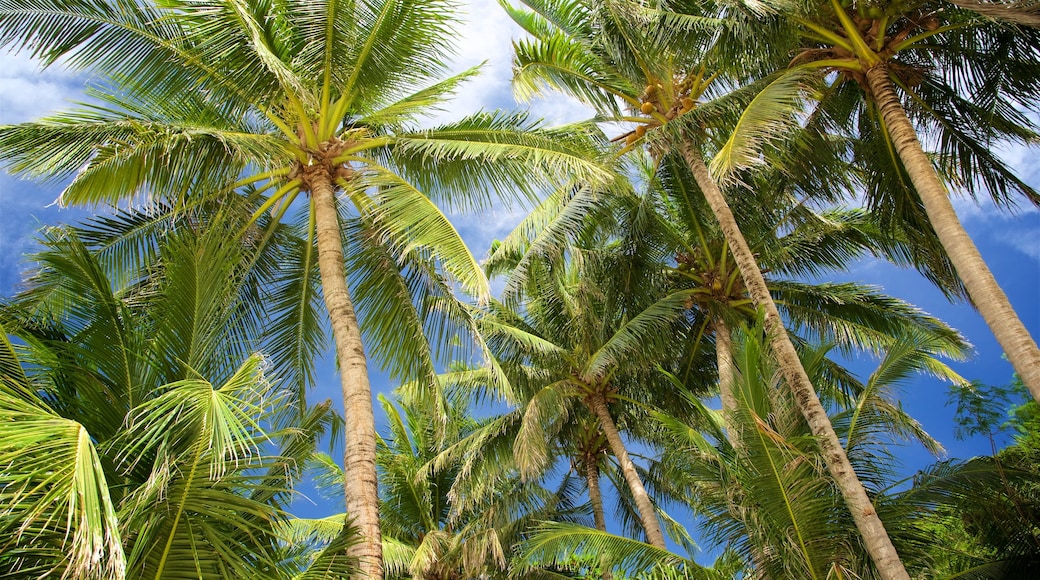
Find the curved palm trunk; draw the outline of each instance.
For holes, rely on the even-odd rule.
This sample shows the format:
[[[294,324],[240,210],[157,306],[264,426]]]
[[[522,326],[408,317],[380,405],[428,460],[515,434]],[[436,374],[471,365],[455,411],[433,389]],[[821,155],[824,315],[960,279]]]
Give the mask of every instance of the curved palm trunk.
[[[735,371],[732,356],[732,339],[728,328],[723,320],[717,319],[713,323],[716,340],[716,352],[718,377],[723,413],[726,420],[726,435],[732,447],[736,449],[740,449],[740,437],[735,427],[734,416],[738,409],[738,405],[734,390],[735,384]]]
[[[855,473],[789,337],[757,263],[747,244],[721,191],[710,174],[701,156],[686,143],[682,152],[687,163],[719,223],[749,293],[756,306],[765,310],[765,328],[771,349],[802,413],[819,444],[830,474],[841,491],[866,547],[883,579],[910,579],[895,549],[862,484]]]
[[[599,484],[599,471],[593,458],[586,456],[586,476],[590,501],[592,504],[594,520],[596,529],[602,532],[606,532],[606,527],[604,510],[602,496]],[[601,556],[602,574],[603,580],[612,580],[612,575],[607,564]]]
[[[975,305],[1035,400],[1040,401],[1040,350],[1020,319],[957,217],[944,186],[918,140],[916,131],[910,122],[896,95],[886,65],[877,65],[866,72],[868,84],[889,131],[893,143],[921,199],[930,222]]]
[[[363,578],[379,580],[383,577],[376,468],[375,423],[366,360],[357,319],[346,282],[340,228],[331,179],[327,175],[313,179],[311,192],[315,219],[319,266],[325,303],[331,321],[340,373],[344,405],[345,433],[344,467],[346,509],[361,533],[362,541],[350,550],[351,555],[358,557]]]
[[[663,535],[652,503],[630,457],[607,407],[605,396],[601,393],[595,393],[589,397],[589,406],[599,420],[600,426],[615,456],[618,460],[624,477],[632,494],[649,543],[654,546],[663,549],[667,549]]]

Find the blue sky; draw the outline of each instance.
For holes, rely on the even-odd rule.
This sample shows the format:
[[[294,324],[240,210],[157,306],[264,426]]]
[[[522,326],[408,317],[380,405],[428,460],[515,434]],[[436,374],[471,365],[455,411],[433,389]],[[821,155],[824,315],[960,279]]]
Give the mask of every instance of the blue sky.
[[[1040,211],[1024,206],[1013,215],[963,197],[956,197],[955,205],[967,229],[1033,337],[1040,337]],[[974,346],[974,356],[968,361],[951,363],[952,368],[967,379],[1006,385],[1013,373],[981,317],[965,304],[951,304],[918,274],[875,261],[863,261],[850,271],[834,275],[835,279],[849,280],[881,286],[888,293],[904,299],[941,318],[962,332]],[[511,48],[510,40],[520,34],[493,0],[476,0],[467,4],[468,15],[459,32],[459,55],[452,67],[459,71],[486,60],[482,75],[467,85],[439,120],[448,120],[479,109],[515,108],[509,85]],[[19,281],[23,255],[33,247],[33,231],[41,225],[75,221],[88,213],[81,209],[62,209],[53,205],[62,184],[41,185],[0,174],[0,292],[9,297]],[[0,65],[0,123],[19,123],[65,106],[79,98],[85,79],[56,70],[42,71],[24,55],[1,54]],[[966,457],[989,452],[989,442],[979,439],[960,443],[953,436],[952,407],[946,405],[947,386],[922,378],[904,386],[901,397],[903,404],[947,450],[950,457]],[[482,258],[491,240],[508,232],[524,212],[521,208],[502,208],[477,216],[453,216],[454,222],[478,259]],[[531,103],[532,115],[558,123],[586,118],[586,111],[575,103],[559,98]],[[1039,150],[1001,149],[1000,153],[1026,182],[1040,189]],[[333,362],[326,360],[313,399],[338,398],[339,389]],[[933,461],[923,449],[908,448],[901,451],[905,473],[911,473]],[[384,392],[393,387],[383,377],[375,376],[375,386]],[[868,371],[876,361],[858,360],[855,370]]]

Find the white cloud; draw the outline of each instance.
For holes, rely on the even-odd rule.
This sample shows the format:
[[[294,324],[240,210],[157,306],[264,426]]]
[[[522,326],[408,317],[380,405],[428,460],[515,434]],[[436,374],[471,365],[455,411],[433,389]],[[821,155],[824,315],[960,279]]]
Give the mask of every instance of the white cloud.
[[[1032,259],[1035,262],[1040,263],[1040,236],[1036,235],[1040,228],[1040,224],[1036,220],[1032,220],[1032,224],[1027,227],[1010,228],[1006,227],[994,230],[993,235],[994,239],[1013,248]]]
[[[526,34],[499,6],[496,0],[472,0],[462,5],[462,22],[458,25],[457,54],[451,65],[452,71],[459,72],[483,63],[480,76],[465,85],[450,105],[450,110],[435,120],[441,122],[455,119],[480,109],[490,110],[499,109],[512,110],[518,108],[528,109],[535,118],[542,118],[549,124],[562,124],[589,118],[592,114],[591,110],[571,99],[557,96],[536,100],[529,104],[517,104],[512,95],[511,84],[512,42]]]
[[[1018,144],[1013,145],[1005,145],[995,148],[997,155],[1007,163],[1022,180],[1035,186],[1040,184],[1040,166],[1037,162],[1037,147],[1028,147]]]
[[[1016,176],[1034,189],[1040,189],[1040,162],[1037,157],[1040,152],[1036,146],[1029,147],[1021,144],[1002,143],[997,145],[993,150],[997,157],[1005,162]],[[958,194],[955,190],[952,200],[958,215],[964,221],[980,220],[991,223],[995,217],[999,221],[1007,218],[1008,210],[995,207],[991,200],[980,197],[977,202],[966,195]],[[1040,214],[1040,209],[1023,199],[1017,199],[1016,207],[1010,213],[1017,215]],[[1035,124],[1040,124],[1040,115],[1026,112],[1026,116]]]
[[[24,53],[0,53],[0,115],[0,125],[27,121],[68,106],[71,102],[81,99],[82,95],[83,78],[63,69],[58,64],[42,71],[37,63]]]
[[[1008,219],[1040,215],[1040,210],[1025,199],[1018,199],[1013,209],[997,206],[987,197],[979,196],[976,200],[963,193],[954,193],[951,197],[951,202],[958,217],[965,225],[976,222],[983,224],[998,222]],[[1032,185],[1036,190],[1040,185]]]
[[[508,235],[527,214],[529,210],[514,203],[512,207],[501,206],[476,214],[452,214],[448,216],[459,232],[477,259],[483,259],[493,239],[501,239]]]
[[[0,174],[0,291],[5,295],[10,293],[21,277],[24,256],[37,248],[33,233],[42,225],[69,221],[82,217],[83,211],[72,215],[51,205],[57,197],[60,185],[46,187]],[[82,98],[83,78],[62,69],[59,64],[43,71],[26,53],[0,53],[0,125],[25,122],[66,107],[72,102]]]

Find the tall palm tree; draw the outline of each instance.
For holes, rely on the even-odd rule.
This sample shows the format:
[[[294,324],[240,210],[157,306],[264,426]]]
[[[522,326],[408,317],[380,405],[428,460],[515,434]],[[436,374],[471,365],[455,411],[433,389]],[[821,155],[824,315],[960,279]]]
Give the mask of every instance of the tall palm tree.
[[[462,289],[479,298],[489,293],[483,273],[437,204],[453,209],[485,208],[492,198],[486,192],[507,184],[528,192],[541,186],[541,179],[573,170],[586,179],[600,172],[586,160],[585,134],[538,130],[522,115],[481,113],[432,129],[418,129],[413,121],[437,109],[474,70],[435,82],[451,48],[452,3],[384,0],[351,3],[239,1],[117,4],[95,0],[73,6],[47,1],[27,7],[19,2],[0,3],[0,44],[26,49],[49,65],[57,61],[101,76],[107,83],[89,93],[99,103],[41,121],[0,129],[0,153],[11,169],[44,178],[75,176],[60,196],[63,204],[113,202],[147,196],[180,205],[197,197],[255,185],[268,196],[256,215],[269,211],[278,217],[303,204],[310,216],[303,234],[316,242],[323,296],[334,335],[346,416],[346,506],[365,539],[354,550],[367,577],[381,578],[374,421],[366,355],[350,285],[357,293],[375,355],[397,375],[434,377],[433,365],[422,327],[441,312],[429,304],[412,307],[408,290],[427,284],[435,264]],[[309,198],[302,204],[293,204],[301,192]]]
[[[875,289],[854,284],[807,284],[787,279],[783,276],[808,276],[841,266],[869,251],[881,254],[899,251],[900,243],[879,232],[869,213],[861,210],[835,210],[817,213],[783,195],[763,196],[756,206],[755,216],[746,218],[750,239],[762,265],[768,268],[767,282],[791,326],[812,340],[838,341],[844,351],[880,351],[895,344],[894,335],[913,333],[927,337],[947,356],[963,356],[966,345],[956,332],[911,306],[878,293]],[[685,168],[673,160],[644,178],[649,194],[642,197],[615,194],[595,209],[611,219],[595,220],[589,229],[605,230],[630,261],[640,253],[628,240],[638,240],[653,246],[642,259],[650,264],[644,268],[669,274],[654,291],[665,297],[672,293],[679,313],[685,312],[687,332],[697,339],[715,329],[719,382],[727,415],[737,415],[740,407],[733,386],[733,351],[726,343],[730,329],[755,318],[756,313],[726,250],[726,245],[692,189]],[[537,336],[545,338],[543,325],[532,324],[531,312],[544,306],[579,301],[547,298],[545,289],[555,286],[538,275],[547,255],[528,261],[527,273],[532,288],[525,293],[525,321],[537,328]],[[711,377],[703,377],[704,357],[687,352],[680,363],[657,360],[675,371],[668,374],[674,385],[703,393]],[[740,446],[736,417],[726,433],[735,449]],[[590,251],[570,248],[576,263],[588,264]],[[515,270],[503,255],[490,265],[506,272]],[[667,490],[678,493],[665,478],[655,480],[658,493]],[[628,268],[608,267],[611,277],[627,279]],[[848,380],[843,369],[827,366],[829,377]],[[691,340],[686,347],[710,352],[702,340]],[[585,314],[593,309],[574,304],[568,311]],[[583,240],[580,234],[575,242],[599,248],[602,242]],[[536,360],[530,345],[525,346],[526,361]],[[544,373],[533,372],[537,365],[532,365],[527,373],[544,381]],[[491,345],[505,341],[492,330]],[[638,285],[625,288],[628,295],[640,293]],[[629,369],[638,364],[631,355],[624,366]],[[618,393],[622,399],[638,397],[630,391]],[[549,427],[535,437],[540,440],[555,427]],[[756,193],[748,189],[742,196],[751,200]],[[643,390],[652,390],[651,383],[643,378]],[[782,182],[782,176],[770,176],[772,183]],[[634,430],[653,433],[652,427]],[[658,423],[650,417],[641,423]]]
[[[854,8],[829,0],[803,3],[764,3],[781,14],[789,35],[776,37],[776,42],[792,51],[789,71],[816,70],[832,74],[823,89],[815,120],[819,125],[855,134],[860,140],[856,159],[867,172],[867,202],[911,223],[910,227],[934,231],[971,299],[1035,399],[1040,400],[1040,351],[956,216],[944,181],[967,190],[972,196],[987,191],[997,205],[1012,205],[1015,193],[1040,205],[1040,193],[1015,174],[991,152],[994,142],[1036,143],[1037,127],[1018,108],[1034,111],[1040,94],[1040,29],[995,23],[943,1],[857,3]],[[938,149],[934,160],[924,149],[917,130]]]
[[[547,379],[545,362],[536,349],[526,351],[530,363],[526,368],[515,366],[515,356],[524,357],[504,335],[511,335],[520,342],[527,342],[519,330],[507,328],[516,323],[516,319],[498,304],[492,304],[488,314],[478,318],[478,324],[488,322],[484,329],[494,346],[491,364],[480,368],[457,370],[441,375],[442,388],[467,393],[478,405],[484,397],[501,398],[510,406],[510,410],[492,417],[442,449],[427,469],[455,469],[458,473],[452,485],[451,496],[468,499],[478,505],[495,492],[494,482],[519,476],[523,482],[540,482],[555,481],[561,468],[566,468],[563,482],[583,481],[589,502],[583,506],[591,510],[593,524],[597,530],[607,532],[604,481],[608,479],[622,495],[617,512],[626,533],[635,536],[643,533],[637,508],[630,493],[624,495],[625,482],[597,419],[565,399],[564,404],[554,410],[544,399],[551,399],[555,393],[551,390],[542,392],[541,401],[537,395]],[[604,580],[610,580],[609,554],[601,553],[595,557]],[[541,520],[561,521],[559,514],[549,514]],[[561,502],[574,500],[560,494]],[[493,366],[501,373],[497,378]]]
[[[6,578],[37,577],[50,574],[77,578],[246,577],[289,578],[280,567],[281,526],[299,471],[291,466],[306,460],[333,418],[328,405],[286,413],[283,406],[293,406],[293,393],[251,348],[261,342],[256,324],[261,302],[254,300],[256,248],[241,242],[217,222],[206,233],[184,227],[168,232],[156,249],[159,259],[131,276],[115,277],[100,252],[91,252],[72,229],[46,231],[37,273],[27,281],[27,290],[0,309],[0,402],[0,451],[5,467],[0,479],[5,510],[0,519],[3,541],[0,566]],[[351,567],[344,553],[326,557],[342,571]]]
[[[677,38],[666,14],[647,18],[643,6],[612,0],[583,2],[577,0],[556,4],[530,3],[531,11],[508,8],[514,19],[536,38],[516,43],[514,86],[519,96],[533,96],[547,87],[568,93],[592,106],[606,119],[638,123],[626,140],[627,149],[648,142],[651,151],[660,155],[670,152],[682,157],[717,221],[754,305],[764,311],[766,332],[787,384],[819,443],[829,469],[884,578],[907,578],[906,572],[869,497],[852,466],[787,333],[759,267],[703,154],[710,132],[727,110],[725,103],[702,104],[698,101],[716,94],[722,84],[717,76],[727,70],[708,71],[709,63],[725,64],[727,47],[711,44],[718,34]],[[796,127],[795,115],[777,113],[795,110],[804,78],[789,74],[756,88],[750,105],[726,131],[730,136],[713,160],[716,173],[725,175],[738,166],[755,162],[764,137],[772,136],[779,126]],[[739,70],[733,77],[736,82],[758,71]],[[699,18],[697,26],[718,24],[709,18]],[[706,60],[702,48],[705,44],[716,52]]]

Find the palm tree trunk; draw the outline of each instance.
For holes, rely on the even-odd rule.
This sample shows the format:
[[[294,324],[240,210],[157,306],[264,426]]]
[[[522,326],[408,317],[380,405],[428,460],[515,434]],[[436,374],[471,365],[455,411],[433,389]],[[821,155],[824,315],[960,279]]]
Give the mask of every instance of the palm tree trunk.
[[[311,191],[316,227],[319,265],[324,299],[333,330],[344,404],[345,434],[344,469],[345,475],[345,497],[347,513],[358,527],[362,540],[349,551],[358,558],[362,577],[377,580],[383,577],[376,468],[375,423],[366,360],[359,327],[347,285],[340,227],[331,178],[326,174],[313,179]]]
[[[597,530],[605,532],[606,530],[605,516],[601,492],[599,484],[599,471],[592,458],[586,458],[586,476],[590,501],[592,505],[595,525]]]
[[[951,0],[951,2],[961,8],[972,11],[989,18],[1040,29],[1040,4],[1030,0]]]
[[[839,488],[881,577],[887,580],[910,580],[908,575],[895,549],[862,484],[855,473],[789,337],[757,263],[747,244],[721,191],[710,174],[701,156],[687,143],[682,152],[689,167],[717,219],[749,293],[756,306],[765,312],[765,328],[771,349],[802,413],[819,444],[830,474]]]
[[[614,455],[618,459],[624,477],[632,494],[649,544],[662,549],[667,549],[661,528],[655,512],[654,507],[622,440],[607,407],[605,396],[598,392],[588,396],[589,405],[594,414],[598,417],[601,427]]]
[[[724,418],[726,419],[726,435],[732,447],[737,450],[740,446],[740,437],[735,427],[734,417],[738,409],[738,405],[734,390],[735,384],[732,343],[730,332],[724,321],[720,318],[713,321],[713,326],[716,340],[715,344],[719,385]]]
[[[896,95],[886,66],[882,64],[867,70],[867,81],[900,158],[920,196],[929,220],[975,305],[1035,400],[1040,401],[1040,350],[1020,319],[957,217],[945,188],[923,150],[916,133]]]
[[[599,485],[599,472],[595,461],[595,457],[585,457],[586,476],[589,496],[592,506],[595,525],[597,530],[602,532],[606,532],[605,516],[601,491]],[[601,555],[601,562],[602,572],[601,577],[605,580],[613,580],[608,561]]]

